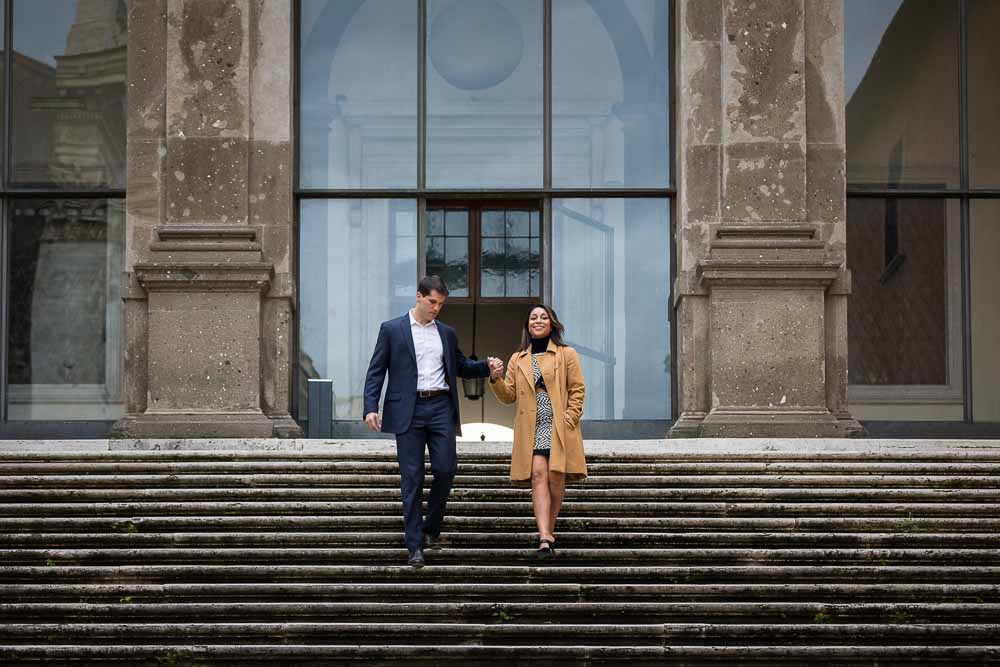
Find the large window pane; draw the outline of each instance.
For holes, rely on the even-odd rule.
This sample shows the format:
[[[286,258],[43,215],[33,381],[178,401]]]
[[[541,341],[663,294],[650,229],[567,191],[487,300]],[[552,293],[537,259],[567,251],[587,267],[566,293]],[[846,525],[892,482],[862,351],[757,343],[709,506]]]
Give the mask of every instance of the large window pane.
[[[417,180],[417,2],[393,0],[301,0],[300,185],[304,188],[414,188]]]
[[[123,415],[122,394],[122,311],[120,281],[123,253],[124,201],[98,199],[70,200],[23,199],[10,201],[11,215],[10,230],[9,419],[107,420]]]
[[[960,231],[957,201],[925,198],[896,199],[850,198],[848,205],[848,266],[852,275],[852,292],[849,302],[848,330],[849,342],[849,382],[854,385],[947,385],[959,379],[955,353],[960,347]],[[896,392],[892,398],[901,399],[902,395]]]
[[[854,187],[955,188],[959,187],[959,2],[939,0],[845,0],[845,82],[847,102],[847,145],[848,181]]]
[[[1000,105],[1000,45],[995,30],[1000,23],[1000,3],[995,0],[967,0],[968,97],[970,185],[974,188],[1000,188],[1000,136],[997,110]]]
[[[552,257],[552,304],[565,326],[567,340],[580,354],[587,389],[584,419],[668,419],[671,415],[670,377],[671,373],[669,307],[670,286],[669,201],[658,199],[558,199],[553,202]]]
[[[427,111],[428,115],[427,186],[434,188],[534,188],[543,186],[543,3],[533,0],[428,0]]]
[[[11,181],[18,185],[62,188],[99,187],[125,188],[127,2],[123,0],[110,2],[89,2],[73,0],[13,0],[13,136]]]
[[[381,322],[407,312],[416,294],[417,268],[416,202],[412,200],[363,199],[359,200],[307,200],[300,203],[300,337],[299,418],[307,418],[307,378],[329,378],[333,380],[334,400],[334,419],[362,419],[364,378]]]
[[[972,397],[973,419],[978,422],[1000,422],[1000,347],[997,342],[1000,331],[1000,301],[997,297],[997,289],[1000,284],[1000,200],[977,200],[970,201],[970,247],[971,347]]]
[[[469,210],[427,209],[428,222],[425,240],[425,271],[427,275],[438,275],[446,284],[452,297],[470,297],[469,254]]]
[[[480,260],[481,282],[480,297],[540,297],[539,273],[541,268],[539,212],[523,210],[493,210],[487,209],[482,212],[482,244]]]
[[[554,187],[667,187],[669,176],[668,69],[669,3],[665,0],[615,0],[596,2],[589,0],[553,0],[553,141],[552,169]]]

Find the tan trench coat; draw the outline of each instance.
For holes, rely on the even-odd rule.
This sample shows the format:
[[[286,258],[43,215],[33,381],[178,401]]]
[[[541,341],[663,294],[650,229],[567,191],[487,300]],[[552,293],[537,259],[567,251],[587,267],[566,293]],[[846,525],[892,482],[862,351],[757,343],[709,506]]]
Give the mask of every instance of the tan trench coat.
[[[553,408],[553,429],[549,465],[550,470],[564,472],[569,482],[586,478],[587,471],[579,425],[583,410],[585,389],[578,356],[572,347],[558,346],[550,340],[546,353],[539,357],[539,365]],[[514,426],[514,440],[510,476],[514,486],[530,486],[531,471],[535,432],[536,404],[530,350],[515,352],[509,360],[504,378],[490,384],[490,388],[501,403],[508,404],[516,402],[517,409]],[[567,424],[566,415],[571,423]]]

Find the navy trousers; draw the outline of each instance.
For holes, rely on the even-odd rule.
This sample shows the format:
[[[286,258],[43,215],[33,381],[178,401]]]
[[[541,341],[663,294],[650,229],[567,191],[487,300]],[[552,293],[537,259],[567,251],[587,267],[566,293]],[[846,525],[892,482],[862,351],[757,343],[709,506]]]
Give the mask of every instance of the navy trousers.
[[[456,435],[450,398],[447,394],[427,399],[417,398],[413,418],[408,430],[396,435],[397,455],[400,469],[406,548],[411,551],[422,548],[424,533],[435,537],[440,534],[446,504],[457,468]],[[422,515],[422,498],[424,482],[424,449],[429,449],[433,479],[428,498],[426,520]]]

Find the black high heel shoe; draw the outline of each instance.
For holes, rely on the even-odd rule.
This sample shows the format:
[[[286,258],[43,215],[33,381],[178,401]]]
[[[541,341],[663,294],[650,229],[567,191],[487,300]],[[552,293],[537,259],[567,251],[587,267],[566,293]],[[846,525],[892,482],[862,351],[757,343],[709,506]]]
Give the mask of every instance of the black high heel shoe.
[[[536,557],[541,560],[547,559],[555,556],[554,539],[541,538],[539,541],[539,546],[536,552]]]

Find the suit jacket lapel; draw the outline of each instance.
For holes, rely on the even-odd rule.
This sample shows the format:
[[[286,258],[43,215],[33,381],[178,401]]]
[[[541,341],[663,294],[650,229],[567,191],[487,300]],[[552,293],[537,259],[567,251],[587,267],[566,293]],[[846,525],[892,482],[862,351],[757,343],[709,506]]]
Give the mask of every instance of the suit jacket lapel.
[[[454,355],[450,349],[450,344],[442,326],[438,322],[436,327],[440,337],[442,344],[443,362],[446,374],[446,379],[451,382],[450,378],[454,377],[450,367],[454,359]]]
[[[414,365],[416,365],[416,359],[415,348],[410,323],[409,316],[408,314],[400,319],[400,326],[402,330],[402,334],[411,355]]]

